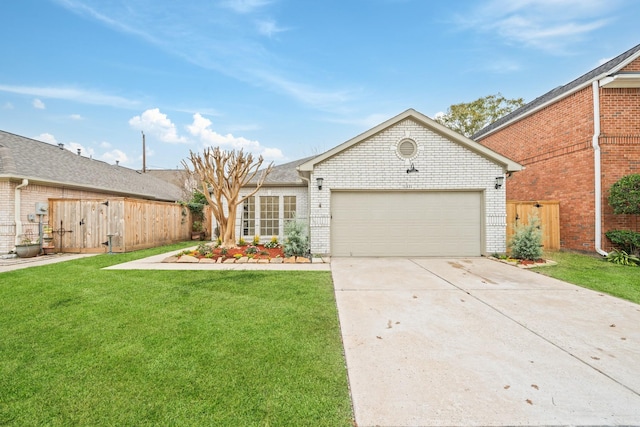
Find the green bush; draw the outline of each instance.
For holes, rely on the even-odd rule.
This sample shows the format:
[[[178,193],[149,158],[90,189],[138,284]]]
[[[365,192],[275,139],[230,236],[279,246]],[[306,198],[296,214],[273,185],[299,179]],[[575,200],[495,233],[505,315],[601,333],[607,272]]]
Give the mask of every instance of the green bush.
[[[285,229],[285,233],[284,252],[286,257],[297,256],[306,256],[309,250],[309,243],[305,225],[303,223],[296,221],[291,221],[286,224]]]
[[[537,216],[530,216],[528,225],[516,225],[515,232],[511,240],[510,245],[512,256],[515,258],[526,260],[535,260],[541,258],[542,254],[542,249],[541,245],[542,239],[542,234]]]
[[[629,254],[640,255],[640,233],[634,231],[628,230],[610,230],[605,233],[606,237],[612,242],[613,246],[617,249],[625,252]]]
[[[640,265],[640,259],[636,256],[630,254],[623,250],[615,250],[610,252],[607,256],[607,261],[617,264],[622,265],[629,265],[631,266]]]
[[[625,176],[612,185],[608,201],[610,205],[614,210],[614,214],[640,214],[640,174],[633,174]]]
[[[212,253],[213,251],[210,245],[209,245],[205,243],[201,243],[197,246],[196,250],[201,256],[205,256]]]

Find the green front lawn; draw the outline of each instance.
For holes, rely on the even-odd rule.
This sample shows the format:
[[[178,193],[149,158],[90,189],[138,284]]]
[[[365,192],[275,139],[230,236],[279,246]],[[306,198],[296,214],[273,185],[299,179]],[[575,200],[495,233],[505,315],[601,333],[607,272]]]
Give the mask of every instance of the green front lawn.
[[[103,271],[102,267],[179,248],[174,246],[119,255],[105,255],[0,274],[0,425],[95,425],[252,426],[283,425],[352,426],[352,416],[341,340],[331,278],[329,272],[207,271]]]
[[[559,264],[552,266],[544,266],[535,268],[536,272],[587,288],[606,293],[640,304],[640,267],[619,265],[608,262],[601,257],[570,252],[547,252],[544,257],[555,261]]]

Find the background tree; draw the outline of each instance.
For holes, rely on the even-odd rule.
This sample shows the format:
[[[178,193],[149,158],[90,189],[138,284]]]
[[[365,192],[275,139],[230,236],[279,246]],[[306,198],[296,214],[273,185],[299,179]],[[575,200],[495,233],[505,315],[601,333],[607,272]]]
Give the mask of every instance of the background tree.
[[[260,155],[256,161],[251,154],[244,154],[243,150],[237,151],[224,151],[217,148],[206,148],[202,154],[190,151],[189,164],[185,160],[181,161],[186,170],[198,179],[206,199],[218,224],[219,232],[223,247],[232,247],[236,245],[235,230],[237,207],[260,189],[273,167],[273,162],[264,170],[259,171],[264,159]],[[242,197],[239,196],[242,188],[256,177],[260,173],[255,183],[255,189]]]
[[[524,105],[524,98],[511,99],[507,99],[499,93],[494,95],[489,95],[468,103],[463,103],[451,105],[444,114],[439,114],[434,118],[437,122],[469,138],[474,134],[483,128],[509,113]]]

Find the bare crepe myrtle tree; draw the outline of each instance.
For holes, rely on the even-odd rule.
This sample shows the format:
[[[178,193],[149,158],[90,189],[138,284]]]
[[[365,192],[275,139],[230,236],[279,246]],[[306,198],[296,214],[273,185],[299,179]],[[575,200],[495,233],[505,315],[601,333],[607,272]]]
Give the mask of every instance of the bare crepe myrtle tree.
[[[254,195],[261,187],[274,166],[272,162],[265,170],[259,170],[263,162],[263,157],[259,156],[256,161],[251,153],[246,154],[241,150],[224,151],[217,147],[213,148],[208,147],[202,153],[194,153],[191,149],[188,161],[183,160],[182,163],[188,173],[196,177],[210,206],[219,228],[219,234],[223,247],[232,247],[236,245],[235,229],[237,209],[246,199]],[[256,177],[255,188],[247,194],[241,197],[240,192],[242,188]],[[224,205],[225,200],[227,207],[225,212]]]

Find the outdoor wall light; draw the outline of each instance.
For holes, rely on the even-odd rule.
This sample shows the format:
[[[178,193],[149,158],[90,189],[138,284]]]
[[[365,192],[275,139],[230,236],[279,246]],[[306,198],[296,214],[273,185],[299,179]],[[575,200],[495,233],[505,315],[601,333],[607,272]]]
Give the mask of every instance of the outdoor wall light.
[[[318,190],[322,190],[323,182],[323,178],[319,177],[317,178],[316,178],[318,189]]]
[[[504,176],[500,176],[495,178],[495,189],[499,189],[502,187],[504,179]]]
[[[406,170],[407,174],[411,173],[415,173],[419,172],[415,167],[413,163],[411,163],[410,168]]]

